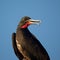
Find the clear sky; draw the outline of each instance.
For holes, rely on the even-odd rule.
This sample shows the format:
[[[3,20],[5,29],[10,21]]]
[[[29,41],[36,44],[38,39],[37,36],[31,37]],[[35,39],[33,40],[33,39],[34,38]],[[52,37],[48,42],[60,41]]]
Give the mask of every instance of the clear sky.
[[[39,40],[45,48],[47,51],[49,55],[51,60],[59,60],[60,58],[60,0],[0,0],[0,60],[18,60],[14,53],[12,46],[12,43],[11,36],[13,32],[16,32],[16,29],[19,22],[21,18],[21,17],[25,16],[29,16],[33,19],[37,19],[42,20],[42,24],[38,26],[39,25],[33,25],[29,26],[29,30],[34,34],[35,34],[35,35]]]

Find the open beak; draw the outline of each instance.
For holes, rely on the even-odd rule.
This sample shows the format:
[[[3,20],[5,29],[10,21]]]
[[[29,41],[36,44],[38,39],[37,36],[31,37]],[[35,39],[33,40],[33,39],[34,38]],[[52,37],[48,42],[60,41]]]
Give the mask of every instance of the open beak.
[[[29,19],[28,23],[29,21],[29,24],[41,24],[41,20],[37,20]]]

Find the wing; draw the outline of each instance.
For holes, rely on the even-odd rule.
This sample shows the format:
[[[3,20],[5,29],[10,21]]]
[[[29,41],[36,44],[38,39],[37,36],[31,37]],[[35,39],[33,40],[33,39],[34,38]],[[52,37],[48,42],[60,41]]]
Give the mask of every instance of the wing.
[[[50,60],[49,56],[46,50],[39,41],[33,34],[27,34],[24,36],[28,36],[24,39],[26,39],[25,42],[27,44],[24,45],[25,49],[29,55],[29,56],[31,59],[32,60],[34,59],[32,58],[36,58],[36,60]]]
[[[16,55],[19,59],[19,60],[23,60],[23,56],[19,51],[17,48],[16,41],[16,33],[12,33],[12,43],[14,51]]]
[[[36,57],[37,57],[42,60],[50,60],[49,56],[46,50],[43,46],[39,41],[40,40],[36,40],[38,39],[33,35],[32,34],[32,39],[31,39],[34,45],[33,51],[35,55],[36,53]]]

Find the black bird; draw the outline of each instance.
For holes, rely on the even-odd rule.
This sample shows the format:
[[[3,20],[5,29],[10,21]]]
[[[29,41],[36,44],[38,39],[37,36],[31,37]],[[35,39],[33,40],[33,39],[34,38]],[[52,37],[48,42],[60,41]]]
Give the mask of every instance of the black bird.
[[[14,32],[12,35],[12,42],[14,50],[14,51],[16,55],[19,59],[20,60],[50,60],[49,56],[47,52],[40,42],[39,43],[39,39],[38,41],[37,39],[28,29],[28,27],[29,25],[39,23],[39,21],[37,20],[33,20],[29,17],[28,16],[24,16],[19,23],[15,34]],[[40,20],[40,22],[41,22],[41,21]]]

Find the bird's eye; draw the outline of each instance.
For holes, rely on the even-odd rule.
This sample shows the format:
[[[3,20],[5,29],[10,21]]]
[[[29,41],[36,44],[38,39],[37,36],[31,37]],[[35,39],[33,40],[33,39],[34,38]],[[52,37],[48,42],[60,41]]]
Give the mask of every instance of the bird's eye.
[[[26,21],[23,23],[26,24],[28,22]]]
[[[29,21],[27,20],[24,22],[27,23]]]

